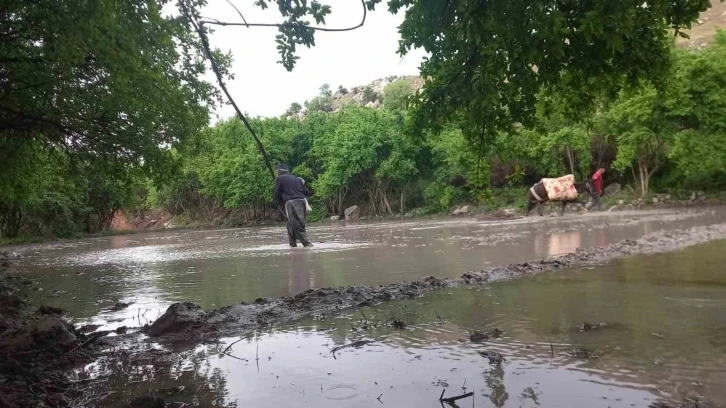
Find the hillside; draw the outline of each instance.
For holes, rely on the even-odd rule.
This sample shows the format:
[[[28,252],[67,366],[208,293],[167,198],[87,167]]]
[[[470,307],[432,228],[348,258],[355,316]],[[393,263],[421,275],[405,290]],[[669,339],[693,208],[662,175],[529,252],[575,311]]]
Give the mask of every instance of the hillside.
[[[693,48],[701,48],[706,46],[712,42],[717,29],[726,29],[726,3],[719,0],[712,0],[712,8],[701,14],[697,22],[693,25],[691,29],[684,31],[691,37],[688,39],[678,37],[676,41],[677,45]]]

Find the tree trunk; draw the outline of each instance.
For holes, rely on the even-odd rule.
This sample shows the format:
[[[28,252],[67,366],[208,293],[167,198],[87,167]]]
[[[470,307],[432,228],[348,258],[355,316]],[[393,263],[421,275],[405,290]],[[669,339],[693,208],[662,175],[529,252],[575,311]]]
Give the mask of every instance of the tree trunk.
[[[386,209],[390,215],[393,215],[393,213],[386,194],[383,190],[379,188],[379,191]]]
[[[376,200],[376,193],[375,189],[369,189],[369,200],[371,204],[373,213],[376,214],[377,214]]]
[[[404,214],[405,208],[405,185],[401,192],[400,203],[400,214]]]
[[[647,165],[640,160],[638,164],[639,169],[639,173],[641,189],[641,193],[642,197],[646,197],[649,189],[648,187],[649,183],[650,173],[648,172]]]
[[[566,147],[566,152],[570,167],[571,174],[575,175],[574,157],[569,146]]]

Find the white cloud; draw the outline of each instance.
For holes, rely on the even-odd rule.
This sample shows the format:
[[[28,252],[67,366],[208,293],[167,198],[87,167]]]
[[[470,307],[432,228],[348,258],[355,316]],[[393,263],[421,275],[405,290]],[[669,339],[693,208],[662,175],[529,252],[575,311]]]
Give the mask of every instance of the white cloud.
[[[235,61],[232,68],[235,77],[235,81],[228,81],[228,87],[239,108],[253,116],[280,116],[292,102],[302,103],[318,94],[319,86],[328,82],[334,91],[340,85],[347,87],[364,85],[376,79],[392,75],[416,75],[425,52],[415,49],[402,59],[397,53],[399,36],[397,27],[403,20],[403,12],[393,16],[386,9],[385,4],[379,4],[376,11],[368,13],[365,25],[353,31],[345,32],[316,32],[316,45],[310,49],[304,48],[298,49],[299,59],[294,70],[290,73],[280,64],[275,41],[278,32],[276,28],[216,27],[210,39],[213,47],[232,52]],[[358,25],[362,16],[362,5],[355,0],[329,0],[322,2],[331,6],[332,12],[326,20],[326,27],[346,27]],[[266,11],[253,5],[251,0],[243,2],[238,0],[236,4],[248,22],[280,22],[282,18],[273,2]],[[209,4],[202,12],[203,16],[224,21],[242,21],[235,11],[225,0],[210,0]],[[225,106],[216,113],[225,118],[235,114],[230,106]]]

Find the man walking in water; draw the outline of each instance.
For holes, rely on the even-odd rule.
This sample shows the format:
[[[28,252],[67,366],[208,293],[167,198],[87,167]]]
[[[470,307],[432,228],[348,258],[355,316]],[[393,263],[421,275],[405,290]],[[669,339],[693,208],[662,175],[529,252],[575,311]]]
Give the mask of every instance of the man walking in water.
[[[291,247],[297,247],[298,240],[306,247],[313,246],[307,238],[306,229],[306,198],[312,195],[301,179],[289,173],[289,169],[287,165],[280,164],[277,168],[278,176],[275,181],[274,198],[277,202],[283,202],[287,219],[287,231],[289,239],[289,243]]]

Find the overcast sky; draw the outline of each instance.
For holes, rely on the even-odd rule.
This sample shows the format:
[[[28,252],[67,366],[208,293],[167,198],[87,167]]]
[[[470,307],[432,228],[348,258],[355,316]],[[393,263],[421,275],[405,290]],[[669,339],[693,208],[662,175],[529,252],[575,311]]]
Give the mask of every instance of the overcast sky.
[[[385,3],[380,3],[375,12],[369,12],[364,26],[354,31],[333,33],[316,32],[316,46],[309,49],[302,47],[297,54],[300,58],[292,72],[288,72],[278,61],[275,37],[278,33],[276,28],[216,27],[211,39],[212,46],[232,53],[235,61],[232,70],[236,78],[228,83],[229,90],[242,110],[248,112],[253,116],[279,116],[294,102],[301,103],[317,95],[320,85],[328,82],[334,91],[340,84],[348,88],[367,84],[376,79],[392,75],[417,75],[424,51],[413,50],[403,59],[396,53],[399,39],[397,28],[403,20],[403,12],[393,15],[388,12]],[[362,6],[357,0],[323,0],[322,4],[329,4],[333,10],[326,20],[327,27],[347,27],[357,25],[362,17]],[[250,23],[281,22],[282,18],[274,3],[264,11],[254,5],[252,0],[232,0]],[[203,16],[226,21],[241,21],[233,8],[224,0],[209,0],[209,4],[202,12]],[[226,106],[216,113],[224,118],[235,114],[230,106]]]

